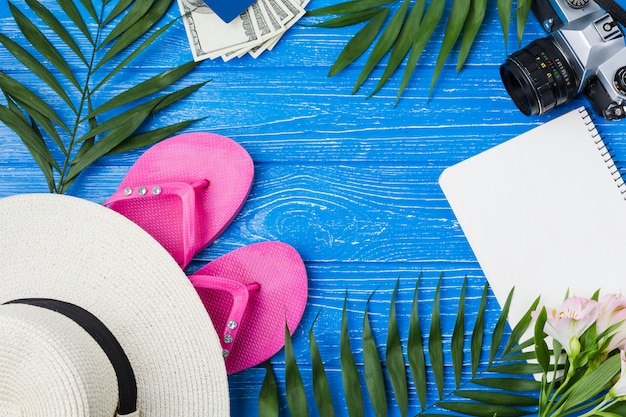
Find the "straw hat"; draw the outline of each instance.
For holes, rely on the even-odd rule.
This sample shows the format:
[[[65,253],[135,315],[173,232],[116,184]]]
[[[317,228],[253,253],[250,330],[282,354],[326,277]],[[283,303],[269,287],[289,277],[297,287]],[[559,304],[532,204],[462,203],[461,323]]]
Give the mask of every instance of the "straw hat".
[[[0,199],[0,417],[134,416],[155,417],[229,416],[227,377],[218,337],[205,310],[189,280],[168,253],[144,231],[121,215],[99,205],[73,197],[54,195],[24,195]]]

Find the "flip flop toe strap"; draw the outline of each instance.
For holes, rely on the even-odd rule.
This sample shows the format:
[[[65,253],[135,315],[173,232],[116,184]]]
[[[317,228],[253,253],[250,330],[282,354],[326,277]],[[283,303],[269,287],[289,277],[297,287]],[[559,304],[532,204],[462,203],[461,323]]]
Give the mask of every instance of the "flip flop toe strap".
[[[196,197],[195,192],[199,189],[209,187],[209,180],[200,180],[192,183],[180,182],[174,182],[158,184],[151,184],[121,188],[103,203],[104,206],[115,210],[115,204],[121,202],[134,200],[141,201],[141,199],[154,198],[169,196],[175,196],[179,197],[182,204],[182,221],[183,259],[178,260],[180,265],[184,265],[188,264],[195,253],[195,248],[193,243],[196,235],[195,206]]]
[[[196,274],[188,277],[196,290],[203,289],[225,292],[232,296],[232,305],[223,329],[220,340],[223,350],[223,354],[224,358],[228,358],[234,342],[235,342],[237,333],[241,326],[241,321],[249,301],[250,293],[259,289],[259,284],[255,283],[247,285],[233,280],[221,277]]]

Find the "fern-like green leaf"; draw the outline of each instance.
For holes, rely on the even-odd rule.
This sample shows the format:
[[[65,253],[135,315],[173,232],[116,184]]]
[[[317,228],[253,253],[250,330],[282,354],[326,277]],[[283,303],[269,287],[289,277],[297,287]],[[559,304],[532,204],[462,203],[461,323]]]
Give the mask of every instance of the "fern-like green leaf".
[[[285,357],[285,369],[286,391],[287,402],[291,415],[308,417],[308,408],[305,389],[297,363],[294,351],[290,332],[287,324],[285,324],[285,345],[284,349]]]
[[[360,74],[352,91],[352,94],[356,93],[365,80],[367,79],[374,68],[387,53],[390,50],[399,34],[406,16],[409,6],[410,0],[404,0],[401,7],[397,10],[386,27],[383,31],[378,41],[372,51]]]
[[[517,36],[518,44],[521,44],[528,15],[531,9],[532,0],[517,0],[517,9],[516,13],[517,23]]]
[[[497,5],[500,22],[501,23],[504,40],[505,50],[509,49],[508,48],[508,37],[510,25],[511,17],[512,10],[513,0],[497,0]]]
[[[428,348],[433,374],[440,399],[443,398],[444,382],[444,369],[443,346],[442,334],[440,316],[440,305],[441,285],[443,280],[443,276],[441,276],[438,282],[433,303],[431,318],[431,324],[430,328]]]
[[[374,16],[348,43],[341,52],[336,61],[331,68],[328,74],[329,77],[334,76],[359,57],[365,52],[373,41],[378,35],[389,12],[389,9],[383,8],[378,11]]]
[[[389,376],[401,416],[405,417],[408,413],[408,392],[406,368],[402,348],[397,321],[395,303],[400,281],[398,280],[394,289],[391,300],[389,313],[387,337],[386,358],[387,367]]]
[[[528,411],[507,406],[487,404],[473,402],[464,402],[458,401],[456,402],[448,401],[438,403],[441,408],[471,416],[482,417],[492,417],[496,416],[501,417],[520,417],[528,415]]]
[[[498,349],[501,344],[502,339],[505,329],[507,321],[508,314],[513,297],[514,293],[514,288],[509,293],[506,300],[504,306],[503,304],[502,310],[492,334],[489,359],[488,363],[490,367],[491,366],[498,352]]]
[[[384,85],[395,72],[407,55],[415,39],[418,35],[425,6],[426,0],[416,0],[412,7],[396,41],[393,46],[391,54],[384,71],[377,85],[369,97],[375,95]]]
[[[454,372],[456,388],[460,387],[463,368],[463,354],[465,334],[465,302],[467,279],[465,278],[462,285],[456,320],[452,336],[451,345],[452,364]]]
[[[273,368],[269,360],[264,363],[266,369],[266,373],[263,381],[261,387],[258,400],[258,409],[259,417],[278,417],[279,411],[278,390]]]
[[[471,0],[471,3],[469,12],[463,28],[463,33],[456,70],[460,72],[466,61],[469,55],[471,48],[483,22],[487,7],[488,1],[486,0]]]
[[[413,42],[405,71],[403,75],[396,99],[396,105],[399,100],[404,90],[408,84],[413,74],[415,68],[427,43],[430,39],[441,19],[445,6],[445,1],[432,1],[429,6],[420,25],[420,29],[417,36]]]
[[[418,292],[421,279],[421,274],[416,283],[413,298],[410,317],[409,334],[407,344],[407,353],[409,365],[422,410],[426,409],[426,398],[427,390],[426,369],[424,347],[419,321],[418,300]]]
[[[342,375],[342,379],[346,402],[350,416],[353,417],[362,417],[364,414],[364,408],[361,390],[361,386],[356,365],[350,343],[347,315],[347,295],[346,293],[342,314],[340,341],[340,359]]]
[[[485,284],[483,291],[477,316],[474,326],[471,339],[471,365],[472,377],[475,377],[480,363],[480,359],[483,345],[484,331],[484,319],[485,321],[484,313],[486,305],[488,289],[488,284]]]
[[[313,26],[317,27],[334,28],[349,26],[356,24],[361,23],[372,18],[379,13],[380,9],[369,9],[367,10],[359,11],[341,16],[322,22],[318,23]]]
[[[438,79],[445,62],[451,50],[456,43],[468,15],[470,8],[471,0],[454,0],[452,6],[445,31],[443,40],[436,62],[433,76],[431,82],[429,93],[431,95],[435,84]]]
[[[20,137],[43,172],[51,192],[64,193],[85,168],[104,155],[149,145],[191,125],[197,118],[176,122],[151,130],[146,128],[147,122],[170,105],[183,99],[206,83],[200,83],[159,96],[161,92],[180,80],[196,67],[197,63],[188,63],[156,75],[141,83],[130,85],[120,94],[107,96],[106,90],[114,76],[119,76],[132,61],[170,27],[175,20],[167,22],[159,29],[154,29],[172,4],[173,0],[140,1],[136,0],[120,0],[110,7],[98,6],[100,15],[90,0],[79,0],[83,7],[79,10],[73,0],[57,0],[62,12],[54,15],[37,0],[25,0],[31,12],[27,14],[9,1],[9,9],[23,37],[23,42],[0,33],[0,45],[5,48],[35,76],[52,94],[45,96],[36,94],[17,80],[0,71],[0,88],[7,98],[8,106],[2,110],[2,121]],[[68,48],[57,50],[48,38],[51,34]],[[78,64],[70,68],[66,60],[78,55]],[[116,64],[113,68],[108,68],[107,63],[115,57]],[[15,120],[5,121],[11,115],[24,115]],[[111,42],[103,43],[104,34],[109,34]],[[53,143],[58,149],[53,152],[47,147]],[[50,156],[60,154],[58,162]],[[92,63],[92,57],[104,57]],[[105,103],[98,107],[93,103]],[[105,8],[109,14],[105,17]]]
[[[309,331],[309,341],[311,361],[313,389],[317,407],[320,417],[335,417],[335,415],[332,398],[326,374],[323,363],[313,330],[313,327],[319,316],[319,312],[318,312]]]
[[[369,398],[375,414],[378,417],[382,417],[386,416],[387,409],[386,392],[384,382],[384,377],[380,359],[370,324],[367,306],[368,306],[373,293],[368,299],[364,313],[362,340],[364,368],[364,375]]]
[[[307,15],[312,16],[328,15],[347,14],[364,11],[365,10],[373,9],[386,6],[399,0],[354,0],[313,10],[307,12]]]

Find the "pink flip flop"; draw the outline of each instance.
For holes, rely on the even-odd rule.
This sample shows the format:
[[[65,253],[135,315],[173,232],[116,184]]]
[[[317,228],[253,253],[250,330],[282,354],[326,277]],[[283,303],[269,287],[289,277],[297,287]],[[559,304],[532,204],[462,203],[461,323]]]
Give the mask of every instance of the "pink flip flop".
[[[243,205],[250,191],[254,171],[253,162],[245,149],[231,139],[219,135],[206,133],[191,133],[172,137],[154,145],[141,156],[130,169],[117,190],[104,204],[135,222],[160,242],[183,268],[188,265],[194,255],[216,239],[233,220]]]
[[[286,244],[278,242],[262,242],[243,247],[220,257],[205,266],[189,277],[207,310],[221,339],[227,372],[231,374],[259,364],[276,354],[284,345],[285,320],[292,334],[299,323],[305,308],[308,292],[307,275],[302,259],[294,248]]]

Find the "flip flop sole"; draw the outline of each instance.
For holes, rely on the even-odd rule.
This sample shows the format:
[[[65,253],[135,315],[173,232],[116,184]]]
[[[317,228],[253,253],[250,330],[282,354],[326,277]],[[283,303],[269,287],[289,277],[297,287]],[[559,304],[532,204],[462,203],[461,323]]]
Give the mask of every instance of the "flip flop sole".
[[[223,329],[227,329],[234,301],[233,295],[227,291],[203,288],[199,288],[200,281],[217,277],[228,280],[249,289],[249,298],[238,326],[236,335],[230,343],[224,343],[225,334],[222,335],[222,345],[228,353],[225,360],[227,372],[231,374],[259,364],[276,354],[284,345],[285,323],[290,328],[290,334],[294,332],[302,317],[307,302],[308,288],[306,269],[300,256],[294,248],[286,244],[278,242],[262,242],[243,247],[220,257],[205,266],[190,277],[218,333]]]
[[[161,243],[183,268],[188,264],[193,255],[214,241],[234,219],[242,207],[250,192],[254,171],[253,162],[245,149],[231,139],[219,135],[207,133],[189,133],[167,139],[154,145],[141,156],[130,169],[118,188],[118,194],[128,190],[135,193],[143,187],[154,188],[162,184],[182,183],[191,184],[207,180],[208,186],[196,189],[194,195],[193,220],[195,225],[190,247],[185,248],[185,233],[189,233],[183,214],[183,206],[180,198],[175,195],[163,195],[151,196],[151,189],[145,190],[147,197],[116,201],[110,207],[135,222]]]

